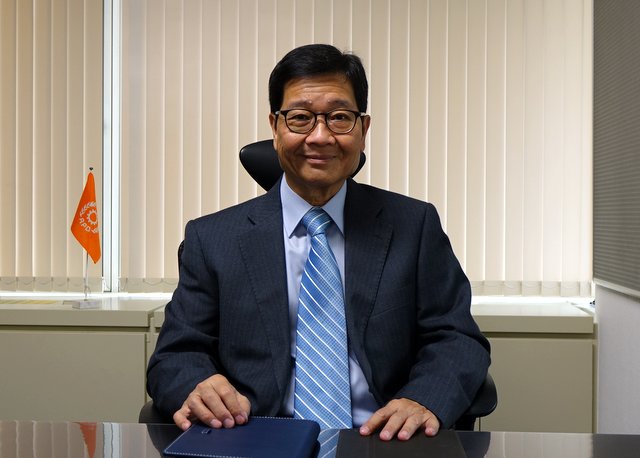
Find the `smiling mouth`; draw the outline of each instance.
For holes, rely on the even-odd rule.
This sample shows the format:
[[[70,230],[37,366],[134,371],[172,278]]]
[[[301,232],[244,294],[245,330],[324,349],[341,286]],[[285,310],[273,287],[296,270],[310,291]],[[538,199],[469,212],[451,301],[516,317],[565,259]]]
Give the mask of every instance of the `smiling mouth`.
[[[304,158],[306,160],[313,163],[314,162],[318,162],[320,163],[327,162],[335,158],[335,156],[333,155],[305,155]]]

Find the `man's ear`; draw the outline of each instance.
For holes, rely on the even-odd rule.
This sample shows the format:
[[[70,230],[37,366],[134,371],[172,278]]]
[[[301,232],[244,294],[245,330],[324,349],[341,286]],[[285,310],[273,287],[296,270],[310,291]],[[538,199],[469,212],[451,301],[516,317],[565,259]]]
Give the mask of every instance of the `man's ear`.
[[[366,115],[362,117],[362,138],[361,151],[365,151],[366,142],[366,138],[371,122],[371,117],[368,115]]]
[[[272,130],[273,142],[273,146],[276,151],[277,151],[277,116],[273,113],[269,113],[269,122]]]

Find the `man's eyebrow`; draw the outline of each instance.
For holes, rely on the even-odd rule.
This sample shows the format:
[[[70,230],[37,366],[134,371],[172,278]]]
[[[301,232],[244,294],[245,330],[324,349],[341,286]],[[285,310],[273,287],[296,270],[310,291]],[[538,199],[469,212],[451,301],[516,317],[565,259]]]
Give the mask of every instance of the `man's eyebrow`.
[[[333,108],[342,108],[351,109],[350,107],[354,106],[354,102],[347,99],[335,99],[329,101],[328,105]],[[286,109],[299,108],[308,108],[313,102],[310,100],[298,99],[300,100],[294,100],[289,102]]]
[[[353,102],[349,100],[345,99],[336,99],[329,102],[329,105],[338,107],[339,108],[345,108],[350,106],[353,105]]]

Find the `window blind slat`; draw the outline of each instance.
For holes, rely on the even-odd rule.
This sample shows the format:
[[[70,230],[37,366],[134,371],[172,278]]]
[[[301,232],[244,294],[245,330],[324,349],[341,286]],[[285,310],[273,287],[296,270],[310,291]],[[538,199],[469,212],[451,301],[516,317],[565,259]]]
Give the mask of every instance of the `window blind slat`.
[[[524,155],[525,103],[524,99],[525,77],[525,59],[522,51],[525,43],[525,33],[523,13],[524,9],[523,0],[509,0],[506,5],[507,9],[506,47],[505,104],[506,115],[505,120],[505,262],[505,280],[515,285],[515,289],[504,292],[511,294],[518,294],[522,292],[519,282],[523,277],[523,253],[524,211],[522,203],[524,198]]]
[[[33,201],[35,210],[33,214],[33,251],[38,255],[34,256],[33,274],[37,280],[34,285],[34,290],[50,291],[52,287],[51,280],[52,245],[50,228],[52,219],[51,206],[52,187],[51,172],[52,163],[51,134],[51,76],[51,3],[39,1],[35,9],[33,21],[34,27],[34,74],[43,76],[34,78],[33,93],[33,160],[36,165],[33,169]]]
[[[3,216],[0,220],[0,289],[15,289],[16,275],[16,262],[17,252],[15,243],[17,227],[16,220],[17,203],[16,160],[16,125],[17,99],[16,87],[17,69],[17,10],[15,1],[0,0],[0,114],[2,121],[0,125],[0,158],[2,165],[0,169],[0,202]]]
[[[487,5],[487,23],[486,102],[486,168],[485,172],[486,200],[485,219],[486,223],[485,242],[485,278],[492,280],[500,280],[505,278],[504,266],[505,262],[505,158],[507,153],[505,149],[505,122],[506,118],[505,105],[506,81],[505,77],[506,59],[506,0],[490,0]]]
[[[447,72],[447,123],[446,140],[447,148],[446,181],[447,210],[446,219],[447,233],[452,243],[456,248],[456,254],[462,259],[466,259],[466,222],[467,204],[466,200],[467,184],[467,147],[465,134],[467,127],[467,84],[469,75],[467,65],[468,59],[467,46],[468,42],[467,29],[467,21],[470,19],[467,14],[466,1],[449,2],[447,39],[448,43]]]
[[[389,99],[389,109],[392,115],[389,120],[389,136],[396,140],[389,148],[388,171],[389,189],[406,195],[409,186],[407,169],[410,153],[407,140],[410,122],[404,114],[407,110],[409,105],[408,80],[409,82],[408,37],[407,32],[409,25],[409,0],[394,1],[389,21],[389,28],[390,32],[389,43],[390,48],[397,51],[390,54],[389,63],[389,81],[390,87],[395,88],[395,96]]]
[[[468,2],[468,16],[475,19],[468,21],[468,62],[467,91],[468,106],[467,111],[467,158],[466,156],[468,174],[467,178],[466,257],[462,261],[465,266],[467,275],[472,279],[485,279],[485,267],[484,263],[485,255],[485,182],[486,168],[485,157],[486,135],[486,123],[485,119],[486,107],[486,25],[487,13],[485,1]]]
[[[544,111],[544,48],[540,44],[545,31],[542,2],[525,2],[525,7],[523,12],[525,29],[524,50],[525,59],[524,118],[525,125],[524,138],[524,196],[522,206],[524,211],[523,220],[523,294],[540,294],[541,290],[543,250],[542,245],[543,220],[542,195],[543,171],[543,160],[545,152]]]
[[[448,111],[447,100],[448,83],[447,78],[447,64],[448,42],[447,38],[448,20],[447,2],[431,2],[429,12],[429,70],[427,103],[428,115],[428,143],[426,152],[415,152],[419,154],[427,154],[427,196],[423,196],[429,199],[439,210],[443,225],[446,229],[447,215],[447,202],[446,197],[447,181],[447,115]],[[395,91],[391,92],[390,99],[395,98]],[[392,149],[396,142],[391,140],[390,144]],[[396,51],[392,49],[391,54]]]
[[[408,48],[409,52],[409,80],[408,84],[409,94],[407,112],[412,125],[427,126],[427,96],[429,80],[428,70],[428,27],[424,26],[428,23],[428,2],[414,1],[410,3]],[[407,159],[408,177],[408,195],[426,195],[427,184],[426,173],[427,166],[425,154],[409,154]],[[408,129],[408,148],[412,151],[427,151],[427,128],[421,128]],[[378,121],[376,116],[375,126],[374,132],[377,128]]]
[[[80,199],[79,188],[71,187],[67,162],[67,63],[68,59],[67,38],[67,26],[68,22],[66,2],[52,2],[51,9],[51,94],[51,109],[50,113],[51,129],[51,153],[52,157],[50,206],[52,217],[49,232],[51,239],[51,275],[53,284],[51,290],[67,290],[68,267],[67,259],[70,255],[69,247],[74,240],[68,237],[74,210],[73,199]]]

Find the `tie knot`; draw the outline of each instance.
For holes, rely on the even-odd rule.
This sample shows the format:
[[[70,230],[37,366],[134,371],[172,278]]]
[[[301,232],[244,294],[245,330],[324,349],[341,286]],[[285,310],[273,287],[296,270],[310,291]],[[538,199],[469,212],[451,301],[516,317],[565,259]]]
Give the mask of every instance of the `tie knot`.
[[[319,234],[324,233],[326,229],[332,221],[330,216],[320,207],[313,207],[304,215],[302,219],[302,223],[306,228],[308,233],[313,237]]]

